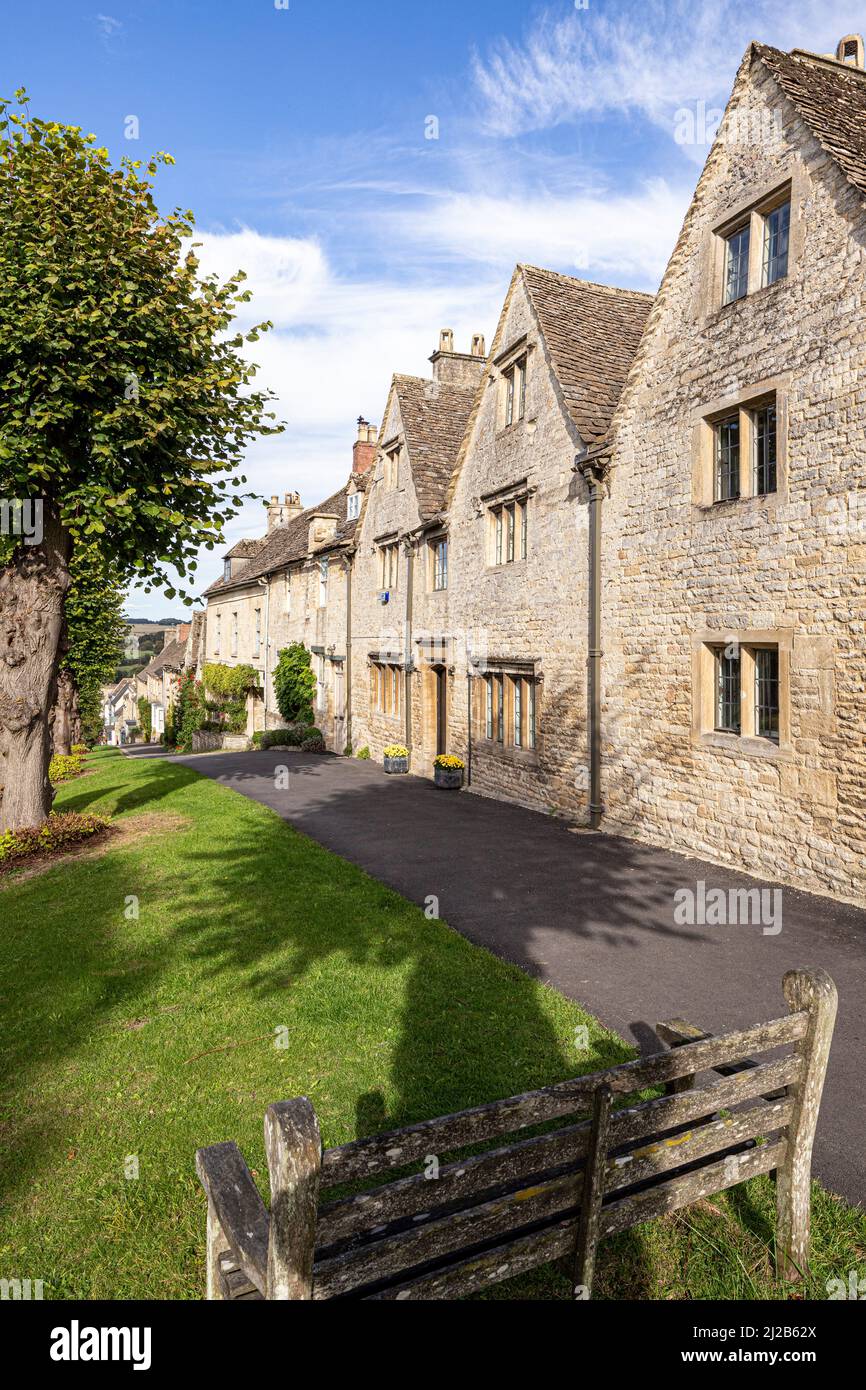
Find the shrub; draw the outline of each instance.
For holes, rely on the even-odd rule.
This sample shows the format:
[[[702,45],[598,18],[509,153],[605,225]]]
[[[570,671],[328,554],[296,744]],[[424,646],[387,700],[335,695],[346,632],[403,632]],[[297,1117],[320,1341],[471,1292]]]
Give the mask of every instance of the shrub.
[[[320,735],[316,736],[310,736],[305,739],[300,746],[302,751],[307,752],[322,753],[326,751],[326,745],[323,737]]]
[[[184,751],[191,751],[193,734],[205,726],[206,718],[203,689],[201,683],[196,681],[191,671],[185,671],[180,678],[176,707],[174,713],[174,729],[177,746]]]
[[[64,812],[51,814],[41,826],[15,831],[8,831],[0,836],[0,870],[28,858],[44,853],[51,853],[90,838],[108,829],[109,822],[106,818],[89,813]]]
[[[303,723],[295,723],[283,728],[266,731],[263,736],[262,746],[266,748],[276,746],[301,747],[302,741],[318,731],[313,729],[311,725]]]
[[[254,749],[260,749],[263,745],[263,731],[257,729],[252,736],[252,742]]]
[[[49,768],[49,780],[54,787],[81,775],[83,769],[82,758],[78,755],[54,755],[51,760]]]
[[[298,722],[313,725],[313,698],[317,682],[311,667],[311,654],[303,644],[294,642],[280,652],[273,676],[278,709],[281,715],[289,724]]]
[[[223,664],[208,664],[203,667],[203,683],[211,693],[223,701],[244,699],[249,692],[259,687],[258,675],[251,665],[241,665],[234,667]]]
[[[356,757],[360,760],[369,760],[371,756],[369,747],[365,746],[358,750]]]
[[[72,745],[71,752],[73,755],[84,756],[89,751],[87,745],[82,743]]]

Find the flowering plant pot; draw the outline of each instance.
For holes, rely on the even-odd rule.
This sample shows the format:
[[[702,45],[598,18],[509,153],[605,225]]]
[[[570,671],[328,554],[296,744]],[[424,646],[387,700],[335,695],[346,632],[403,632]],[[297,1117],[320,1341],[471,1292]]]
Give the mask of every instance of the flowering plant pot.
[[[438,755],[434,762],[434,784],[438,787],[445,789],[459,789],[463,786],[464,769],[465,765],[461,759],[454,755]]]
[[[408,749],[401,745],[390,745],[384,749],[383,762],[385,773],[390,775],[401,774],[407,774],[409,770],[409,754]]]

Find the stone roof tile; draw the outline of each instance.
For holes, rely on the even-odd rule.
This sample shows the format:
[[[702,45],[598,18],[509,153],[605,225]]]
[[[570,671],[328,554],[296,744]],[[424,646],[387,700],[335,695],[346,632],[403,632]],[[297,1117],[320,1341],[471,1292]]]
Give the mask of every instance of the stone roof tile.
[[[470,415],[477,388],[441,382],[395,373],[394,381],[419,511],[423,521],[432,518],[444,507],[449,482]]]

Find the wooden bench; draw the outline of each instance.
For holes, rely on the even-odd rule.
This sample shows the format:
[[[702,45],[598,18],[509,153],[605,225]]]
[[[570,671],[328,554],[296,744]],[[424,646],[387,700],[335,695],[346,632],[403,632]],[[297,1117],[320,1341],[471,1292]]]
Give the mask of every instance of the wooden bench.
[[[211,1299],[447,1299],[461,1297],[550,1261],[569,1260],[576,1298],[589,1297],[598,1241],[765,1173],[777,1173],[777,1269],[793,1281],[805,1271],[809,1248],[811,1153],[837,1006],[834,982],[821,970],[788,972],[782,984],[789,1013],[763,1025],[713,1038],[677,1020],[658,1027],[671,1049],[528,1093],[322,1151],[317,1115],[306,1097],[270,1105],[265,1117],[265,1140],[272,1203],[267,1211],[237,1145],[225,1142],[197,1151],[197,1171],[207,1194],[207,1297]],[[451,1155],[552,1121],[556,1126],[458,1159]],[[328,1191],[362,1179],[382,1181],[351,1196],[328,1200]],[[424,1162],[437,1175],[393,1176],[394,1171]],[[637,1093],[662,1087],[666,1094],[634,1102]],[[696,1075],[714,1070],[711,1083],[696,1088]]]

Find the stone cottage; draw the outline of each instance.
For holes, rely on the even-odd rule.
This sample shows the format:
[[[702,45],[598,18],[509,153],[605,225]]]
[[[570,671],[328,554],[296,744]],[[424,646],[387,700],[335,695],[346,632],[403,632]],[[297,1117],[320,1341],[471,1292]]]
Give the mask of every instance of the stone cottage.
[[[350,739],[349,680],[350,649],[348,632],[353,538],[360,514],[368,470],[376,451],[376,428],[360,419],[348,484],[314,508],[303,509],[298,493],[286,493],[282,502],[275,496],[268,507],[268,530],[263,537],[238,542],[225,556],[223,576],[205,591],[207,606],[199,664],[250,665],[259,674],[258,688],[248,697],[248,732],[281,726],[272,676],[281,651],[293,642],[303,643],[309,649],[316,678],[315,718],[330,750],[343,753]]]
[[[573,470],[574,459],[605,434],[653,300],[649,295],[599,285],[521,264],[512,277],[481,384],[446,497],[451,554],[442,650],[449,750],[467,759],[467,781],[475,791],[578,817],[584,815],[587,796],[586,678],[588,565],[587,489]]]
[[[866,887],[866,587],[866,85],[862,39],[850,35],[830,57],[751,44],[740,67],[732,95],[671,259],[610,435],[595,461],[611,495],[604,505],[604,674],[602,774],[604,827],[842,897],[862,898]]]
[[[432,773],[432,758],[448,743],[447,658],[439,648],[448,617],[449,543],[446,504],[448,486],[485,364],[485,339],[475,334],[469,352],[455,352],[452,330],[440,334],[440,346],[431,358],[431,379],[399,374],[392,378],[356,544],[352,604],[353,700],[352,743],[356,752],[366,747],[377,760],[389,744],[405,745],[411,752],[413,771]]]

